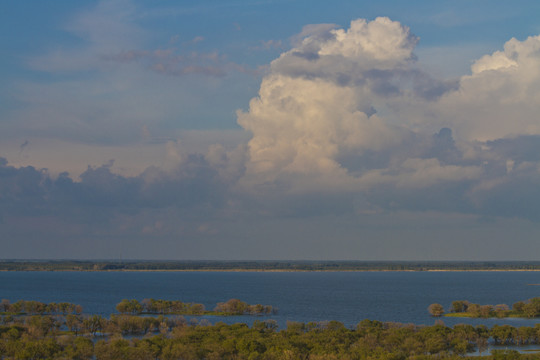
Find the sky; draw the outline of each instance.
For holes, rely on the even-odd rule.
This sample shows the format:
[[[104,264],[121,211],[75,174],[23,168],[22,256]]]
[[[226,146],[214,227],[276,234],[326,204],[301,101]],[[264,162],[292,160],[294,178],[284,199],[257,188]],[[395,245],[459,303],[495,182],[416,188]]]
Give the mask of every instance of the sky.
[[[16,259],[405,260],[539,260],[540,239],[540,3],[535,0],[379,1],[265,0],[176,1],[163,0],[0,1],[0,259]]]

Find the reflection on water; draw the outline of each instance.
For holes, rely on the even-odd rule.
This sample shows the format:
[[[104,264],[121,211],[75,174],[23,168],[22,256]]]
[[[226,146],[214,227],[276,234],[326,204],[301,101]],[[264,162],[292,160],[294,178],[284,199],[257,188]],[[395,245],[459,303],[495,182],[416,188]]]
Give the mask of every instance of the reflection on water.
[[[467,353],[467,356],[485,356],[490,354],[495,351],[495,352],[500,351],[516,351],[520,353],[535,354],[540,353],[540,349],[538,345],[530,345],[512,346],[508,346],[496,345],[490,344],[487,349],[481,352],[477,349],[475,352]]]

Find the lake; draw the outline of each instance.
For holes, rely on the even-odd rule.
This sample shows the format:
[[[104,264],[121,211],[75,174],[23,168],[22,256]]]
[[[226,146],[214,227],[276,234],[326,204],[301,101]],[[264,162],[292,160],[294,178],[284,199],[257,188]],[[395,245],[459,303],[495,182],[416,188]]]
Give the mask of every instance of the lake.
[[[278,308],[278,314],[261,317],[252,316],[232,317],[207,317],[210,321],[243,322],[250,324],[256,319],[275,319],[283,329],[287,321],[298,321],[302,322],[336,320],[352,327],[364,319],[431,325],[436,320],[428,315],[427,308],[431,303],[440,303],[447,309],[453,300],[468,300],[475,303],[495,305],[505,303],[511,306],[514,302],[540,296],[540,286],[529,285],[540,283],[540,272],[499,271],[495,272],[0,272],[0,297],[14,302],[20,299],[47,302],[69,302],[82,305],[85,312],[107,316],[115,312],[115,305],[123,299],[138,299],[151,298],[203,303],[207,309],[213,309],[218,302],[223,302],[231,298],[237,298],[252,304],[260,303]],[[459,323],[484,324],[490,327],[496,324],[510,324],[514,326],[533,326],[538,320],[518,319],[474,319],[442,318],[445,324],[450,326]]]

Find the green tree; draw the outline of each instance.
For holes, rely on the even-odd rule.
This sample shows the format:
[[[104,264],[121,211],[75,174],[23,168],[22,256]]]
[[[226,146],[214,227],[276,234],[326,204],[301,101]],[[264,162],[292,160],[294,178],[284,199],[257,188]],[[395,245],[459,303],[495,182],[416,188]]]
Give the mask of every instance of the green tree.
[[[56,328],[56,324],[53,318],[50,316],[35,315],[30,317],[26,318],[26,323],[28,331],[34,338],[40,338],[44,337],[48,334],[53,332]]]
[[[492,315],[493,307],[492,305],[481,305],[479,309],[479,316],[485,318],[487,318],[491,316]]]
[[[8,312],[10,309],[10,301],[7,299],[2,299],[0,303],[0,308],[2,312]]]
[[[480,317],[481,311],[481,306],[478,304],[469,304],[468,308],[467,309],[467,313],[471,315],[473,317]]]
[[[538,305],[535,303],[531,302],[524,304],[523,310],[524,314],[529,318],[533,318],[538,316],[540,314],[540,310]]]
[[[429,305],[428,310],[431,316],[439,317],[443,315],[444,313],[444,309],[442,305],[437,303],[432,303],[434,304]]]
[[[215,309],[215,311],[219,312],[223,312],[236,315],[241,315],[247,312],[249,308],[249,305],[245,302],[242,301],[238,299],[231,299],[224,303],[218,303]]]
[[[121,302],[116,305],[116,310],[121,313],[124,314],[130,313],[133,314],[140,314],[143,310],[143,306],[135,299],[129,300],[124,298]]]
[[[503,318],[509,315],[509,309],[508,305],[504,304],[497,304],[499,305],[495,305],[493,309],[495,313],[495,315],[499,318]]]
[[[83,319],[82,323],[82,327],[85,332],[91,333],[95,337],[96,333],[102,330],[106,324],[106,319],[99,315],[93,315],[87,317]]]
[[[519,302],[514,303],[512,307],[513,310],[518,313],[523,313],[524,311],[525,302],[521,301],[517,301]]]
[[[81,317],[73,314],[70,314],[66,316],[66,325],[69,329],[71,331],[75,333],[75,335],[78,335],[82,327],[82,321]]]
[[[492,338],[494,339],[495,343],[499,344],[508,345],[516,343],[517,336],[518,334],[517,329],[509,325],[504,325],[500,326],[498,325],[494,325],[490,332]]]
[[[459,313],[462,312],[466,312],[469,304],[469,302],[465,300],[456,300],[458,301],[453,301],[451,305],[451,312]]]

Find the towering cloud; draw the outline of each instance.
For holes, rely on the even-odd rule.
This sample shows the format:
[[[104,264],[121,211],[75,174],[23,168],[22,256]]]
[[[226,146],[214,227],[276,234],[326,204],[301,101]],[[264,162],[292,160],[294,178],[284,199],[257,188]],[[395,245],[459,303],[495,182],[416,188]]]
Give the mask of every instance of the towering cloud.
[[[393,107],[405,101],[429,102],[454,89],[457,84],[434,79],[416,67],[414,49],[417,39],[406,27],[387,18],[378,18],[370,22],[362,19],[352,21],[349,29],[332,29],[327,26],[311,27],[302,32],[305,37],[293,48],[271,63],[270,72],[262,81],[258,97],[251,100],[249,110],[238,114],[239,124],[254,135],[249,143],[249,159],[246,179],[259,183],[288,179],[292,177],[316,175],[307,182],[302,179],[302,187],[307,188],[308,184],[319,181],[320,185],[357,190],[370,183],[374,173],[368,174],[368,180],[360,177],[366,173],[358,170],[380,169],[389,166],[389,157],[400,158],[399,163],[406,160],[401,151],[405,146],[411,158],[421,156],[421,150],[414,144],[419,137],[408,127],[409,123],[396,116]],[[439,174],[454,173],[457,167],[434,171],[441,166],[438,161],[423,163],[418,159],[405,166],[412,171],[430,169]],[[373,161],[359,164],[365,156],[370,156]],[[460,179],[456,173],[442,178]],[[385,174],[384,180],[396,176]]]
[[[298,46],[283,54],[271,64],[270,74],[263,79],[258,98],[251,99],[249,112],[238,114],[238,123],[252,133],[253,137],[249,143],[250,162],[248,166],[248,174],[262,177],[267,180],[274,179],[282,172],[295,173],[339,173],[344,171],[334,159],[344,150],[378,149],[388,143],[398,141],[400,135],[376,115],[370,98],[374,84],[365,72],[380,62],[380,71],[403,64],[410,59],[415,40],[410,36],[407,29],[382,17],[369,24],[362,20],[353,22],[350,30],[328,30],[310,35],[303,39]],[[392,39],[376,46],[376,38],[390,35]],[[393,52],[396,44],[399,48],[398,55]]]

